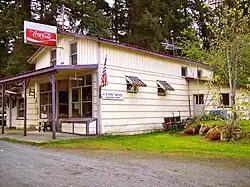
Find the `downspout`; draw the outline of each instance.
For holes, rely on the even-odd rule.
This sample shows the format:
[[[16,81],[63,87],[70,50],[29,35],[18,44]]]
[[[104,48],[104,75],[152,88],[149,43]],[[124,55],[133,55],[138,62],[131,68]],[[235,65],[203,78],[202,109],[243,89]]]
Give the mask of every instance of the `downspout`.
[[[189,80],[187,80],[188,88],[188,98],[189,112],[189,117],[191,117],[191,106],[190,93],[190,84]]]
[[[97,59],[98,63],[97,76],[97,109],[98,107],[97,116],[97,129],[96,131],[97,135],[101,135],[102,133],[102,125],[101,121],[102,123],[101,116],[101,97],[100,99],[101,92],[100,87],[101,83],[100,85],[101,71],[101,59],[100,61],[101,57],[100,58],[101,54],[101,51],[100,42],[98,42],[97,53]]]

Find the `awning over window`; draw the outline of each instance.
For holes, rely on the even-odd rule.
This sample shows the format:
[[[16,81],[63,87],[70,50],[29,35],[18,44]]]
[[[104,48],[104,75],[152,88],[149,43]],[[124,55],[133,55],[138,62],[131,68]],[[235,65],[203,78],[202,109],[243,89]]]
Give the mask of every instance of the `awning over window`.
[[[163,89],[165,90],[169,90],[174,91],[173,87],[172,87],[165,81],[158,80],[156,81],[159,86]]]
[[[145,87],[146,87],[146,84],[141,81],[138,77],[132,76],[126,76],[126,80],[131,84],[134,86]]]

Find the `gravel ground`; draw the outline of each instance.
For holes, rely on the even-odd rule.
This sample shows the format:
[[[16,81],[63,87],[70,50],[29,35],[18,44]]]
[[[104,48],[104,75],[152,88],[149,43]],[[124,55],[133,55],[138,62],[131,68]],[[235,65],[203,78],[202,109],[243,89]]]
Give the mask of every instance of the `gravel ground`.
[[[174,160],[146,158],[142,159],[134,158],[129,158],[125,156],[105,156],[101,155],[97,156],[80,155],[35,147],[24,145],[16,144],[0,141],[0,187],[23,187],[36,186],[47,187],[94,186],[102,187],[121,186],[129,187],[134,186],[136,187],[141,186],[145,187],[162,186],[183,186],[187,187],[192,186],[217,186],[215,187],[225,186],[250,187],[250,168],[215,167],[207,163],[203,164],[196,162],[186,162]]]

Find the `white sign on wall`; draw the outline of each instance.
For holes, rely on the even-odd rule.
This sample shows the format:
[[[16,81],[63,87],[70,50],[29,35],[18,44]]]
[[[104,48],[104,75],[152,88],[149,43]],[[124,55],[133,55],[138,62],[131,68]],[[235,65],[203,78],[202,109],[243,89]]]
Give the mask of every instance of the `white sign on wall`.
[[[123,100],[123,94],[121,92],[111,91],[103,91],[102,94],[102,99],[107,100]]]

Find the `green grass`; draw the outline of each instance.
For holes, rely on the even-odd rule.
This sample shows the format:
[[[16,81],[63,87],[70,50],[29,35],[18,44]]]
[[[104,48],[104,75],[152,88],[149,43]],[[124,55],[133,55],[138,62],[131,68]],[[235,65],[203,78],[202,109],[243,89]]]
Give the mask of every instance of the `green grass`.
[[[221,121],[217,120],[217,121],[208,120],[206,121],[202,121],[201,124],[215,125],[223,125],[223,121]]]
[[[191,156],[195,157],[218,158],[235,158],[246,159],[250,162],[250,139],[244,139],[239,141],[233,142],[215,142],[207,140],[203,137],[199,136],[182,136],[180,132],[173,133],[169,132],[156,132],[152,133],[146,134],[127,136],[102,136],[99,138],[79,139],[63,140],[57,140],[46,143],[30,144],[32,145],[51,148],[67,149],[88,150],[97,150],[118,151],[142,151],[146,153],[161,154],[175,154]],[[246,132],[250,131],[250,120],[246,121],[240,121],[240,127]],[[219,125],[222,123],[219,121],[204,121],[201,123]]]
[[[250,120],[243,120],[240,122],[240,127],[244,130],[242,131],[249,132],[250,132]]]
[[[220,142],[213,142],[206,140],[202,137],[198,136],[183,136],[179,133],[172,133],[157,132],[153,133],[140,135],[126,136],[118,136],[102,137],[95,139],[79,139],[75,140],[55,141],[42,145],[48,147],[70,149],[79,149],[110,150],[117,150],[144,151],[152,153],[179,153],[188,155],[208,157],[216,157],[239,158],[243,158],[250,159],[250,141],[242,141],[226,143]]]

